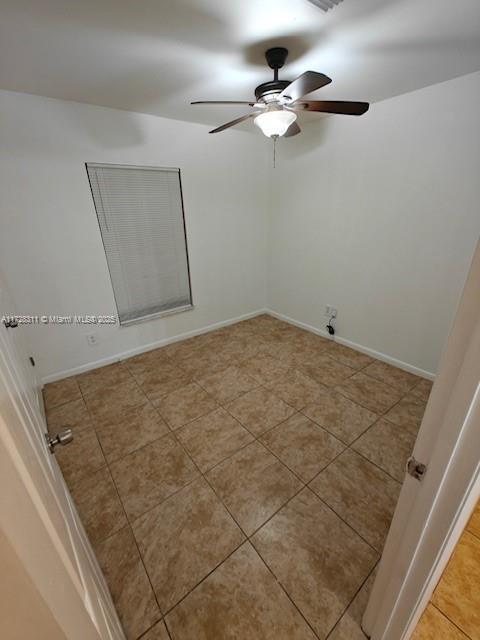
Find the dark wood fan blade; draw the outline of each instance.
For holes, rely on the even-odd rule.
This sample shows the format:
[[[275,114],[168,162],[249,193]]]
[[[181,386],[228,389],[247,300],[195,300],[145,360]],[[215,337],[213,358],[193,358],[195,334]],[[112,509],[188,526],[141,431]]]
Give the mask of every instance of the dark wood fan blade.
[[[298,122],[293,122],[287,130],[283,137],[291,137],[296,135],[300,133],[301,129],[297,123]]]
[[[369,108],[369,103],[363,102],[341,101],[303,101],[294,103],[291,108],[297,111],[310,111],[336,114],[353,115],[358,116],[364,114]]]
[[[331,79],[324,74],[312,71],[307,71],[292,82],[281,92],[280,97],[291,99],[291,101],[295,101],[312,92],[330,83]]]
[[[261,113],[261,111],[256,111],[243,116],[238,118],[218,127],[215,129],[210,131],[209,133],[215,133],[220,132],[235,125],[240,123]]]
[[[194,105],[201,104],[224,105],[248,105],[253,106],[257,103],[254,102],[242,101],[194,101],[189,104]]]

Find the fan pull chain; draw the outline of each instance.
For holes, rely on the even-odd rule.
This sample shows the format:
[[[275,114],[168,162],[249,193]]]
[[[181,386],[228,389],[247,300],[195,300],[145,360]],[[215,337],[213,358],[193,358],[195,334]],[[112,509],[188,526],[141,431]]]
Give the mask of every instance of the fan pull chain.
[[[273,168],[276,168],[276,143],[278,136],[272,136],[273,140]]]

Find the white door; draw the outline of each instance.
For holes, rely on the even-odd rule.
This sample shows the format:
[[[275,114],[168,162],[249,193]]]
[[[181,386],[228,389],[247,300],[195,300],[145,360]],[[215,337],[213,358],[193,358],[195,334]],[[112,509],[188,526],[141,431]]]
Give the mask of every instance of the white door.
[[[407,640],[429,598],[456,538],[461,534],[461,523],[465,521],[479,494],[480,456],[480,243],[475,253],[462,295],[453,327],[447,342],[414,449],[413,456],[427,467],[424,477],[419,480],[407,474],[402,489],[382,557],[378,573],[363,620],[363,629],[374,640]]]
[[[37,400],[36,382],[29,370],[28,358],[22,348],[21,333],[26,327],[7,328],[2,321],[0,328],[0,440],[2,457],[0,484],[3,488],[0,515],[2,527],[43,597],[69,640],[124,640],[124,635],[104,579],[55,459],[49,450],[45,437],[47,429],[42,410]],[[11,305],[6,306],[6,292],[0,290],[0,316],[13,313]]]

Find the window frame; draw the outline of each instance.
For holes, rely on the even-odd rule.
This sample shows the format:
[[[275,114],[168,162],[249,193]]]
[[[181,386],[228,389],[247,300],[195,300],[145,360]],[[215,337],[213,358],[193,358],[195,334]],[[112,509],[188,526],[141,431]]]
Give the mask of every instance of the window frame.
[[[185,215],[181,170],[179,167],[152,166],[150,165],[136,165],[113,163],[85,162],[85,168],[89,185],[103,248],[106,263],[120,327],[125,327],[140,323],[191,310],[195,307],[193,300],[188,243]],[[185,245],[186,259],[190,303],[175,308],[159,311],[134,318],[121,321],[113,280],[107,255],[107,252],[100,222],[100,218],[89,173],[89,168],[105,168],[103,167],[111,168],[156,171],[176,171],[178,174],[183,229]]]

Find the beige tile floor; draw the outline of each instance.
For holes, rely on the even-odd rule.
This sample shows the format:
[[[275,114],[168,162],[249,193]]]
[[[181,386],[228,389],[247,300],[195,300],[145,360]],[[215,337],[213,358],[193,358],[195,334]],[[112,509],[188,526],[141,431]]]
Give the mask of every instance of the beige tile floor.
[[[50,431],[69,424],[74,430],[74,442],[56,455],[108,582],[129,640],[169,640],[282,639],[289,640],[362,640],[361,617],[399,493],[405,462],[411,452],[428,397],[431,383],[345,347],[264,315],[45,386],[44,395]]]

